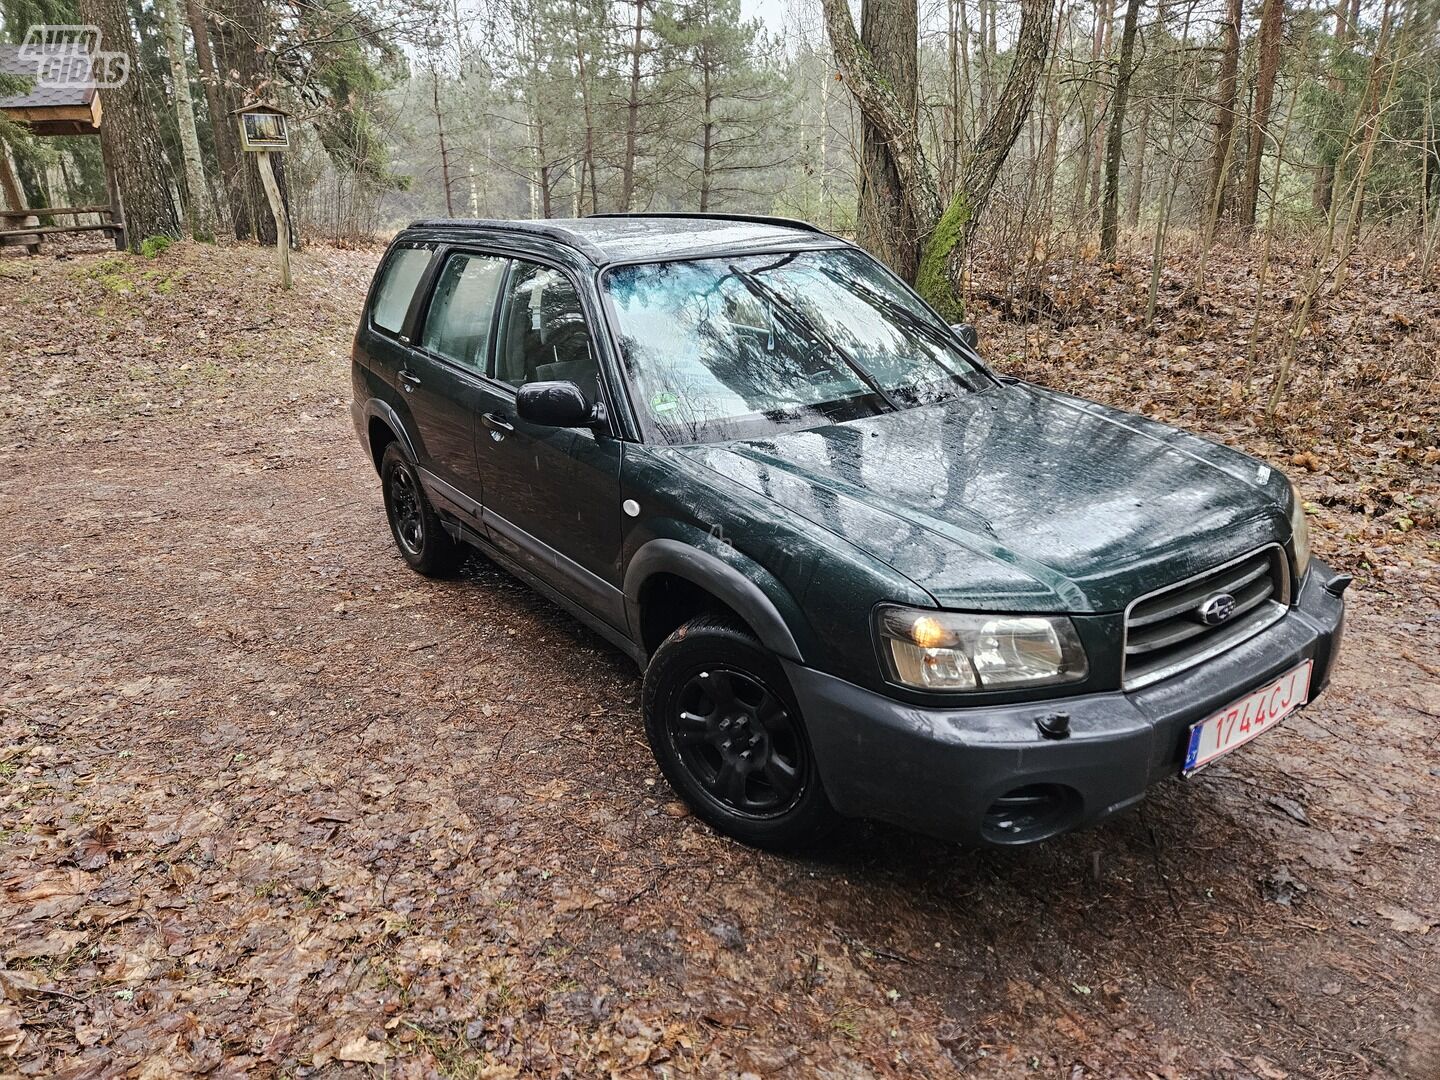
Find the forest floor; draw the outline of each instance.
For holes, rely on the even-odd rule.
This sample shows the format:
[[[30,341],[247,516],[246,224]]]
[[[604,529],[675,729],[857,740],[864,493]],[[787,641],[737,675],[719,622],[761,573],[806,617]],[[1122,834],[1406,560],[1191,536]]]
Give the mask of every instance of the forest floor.
[[[1249,273],[1220,259],[1199,307],[1167,280],[1154,333],[1143,332],[1144,265],[1067,267],[1048,283],[1070,325],[1010,323],[977,306],[982,342],[998,368],[1159,416],[1248,449],[1294,475],[1312,509],[1317,553],[1356,575],[1343,661],[1328,694],[1273,735],[1101,827],[1020,851],[969,851],[861,824],[807,859],[760,854],[716,837],[675,803],[644,745],[634,665],[534,594],[477,558],[455,582],[414,576],[393,552],[373,471],[356,444],[348,412],[348,345],[377,252],[313,249],[296,256],[294,292],[280,293],[266,252],[178,246],[154,260],[96,254],[0,261],[0,871],[0,1075],[53,1076],[669,1076],[1247,1078],[1440,1077],[1440,529],[1437,525],[1440,294],[1418,290],[1405,267],[1367,261],[1319,315],[1334,353],[1305,352],[1276,425],[1233,387],[1249,326]],[[1281,266],[1275,311],[1291,277]]]

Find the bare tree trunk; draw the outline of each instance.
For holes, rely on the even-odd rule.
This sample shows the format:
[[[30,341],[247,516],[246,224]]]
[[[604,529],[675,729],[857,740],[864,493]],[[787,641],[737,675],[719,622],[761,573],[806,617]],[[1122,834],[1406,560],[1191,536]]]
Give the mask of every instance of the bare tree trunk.
[[[1434,77],[1426,82],[1426,138],[1423,151],[1423,189],[1424,197],[1422,203],[1426,217],[1422,222],[1422,254],[1419,280],[1422,286],[1428,283],[1438,247],[1440,247],[1440,210],[1431,194],[1431,190],[1440,171],[1440,133],[1435,122]]]
[[[1144,195],[1145,167],[1147,162],[1149,133],[1153,109],[1153,101],[1147,96],[1142,109],[1140,125],[1137,137],[1137,155],[1131,170],[1129,194],[1127,198],[1126,225],[1132,230],[1138,228]]]
[[[128,244],[137,253],[143,240],[152,236],[180,237],[180,213],[173,196],[172,171],[157,132],[146,72],[140,63],[133,63],[124,85],[105,91],[105,115],[101,131],[102,149],[112,170],[123,206]],[[124,0],[80,0],[81,20],[98,27],[107,46],[137,58],[140,54]]]
[[[590,76],[583,42],[578,9],[572,4],[572,25],[577,75],[582,104],[584,128],[581,174],[582,181],[587,175],[591,210],[598,210],[598,183],[596,175],[594,125],[591,98]],[[577,214],[584,212],[583,198],[577,206]]]
[[[828,231],[833,231],[833,212],[829,198],[829,109],[831,78],[828,64],[824,64],[821,74],[819,130],[819,187],[821,208],[825,216],[825,224]]]
[[[961,189],[948,209],[954,211],[958,204],[964,207],[964,240],[968,242],[990,197],[995,183],[1032,105],[1036,89],[1046,69],[1055,0],[1022,0],[1022,21],[1012,54],[1009,74],[996,102],[995,110],[976,139],[962,175]]]
[[[1362,215],[1369,174],[1385,114],[1393,100],[1401,65],[1399,55],[1390,56],[1395,50],[1389,48],[1389,18],[1382,24],[1372,68],[1371,87],[1367,92],[1367,101],[1373,102],[1353,190],[1352,202],[1341,243],[1341,252],[1330,287],[1333,293],[1342,288],[1347,274],[1349,260],[1353,252]],[[1389,80],[1383,92],[1378,89],[1382,58],[1389,56],[1390,70]],[[1388,18],[1390,6],[1387,2],[1386,13]]]
[[[1216,208],[1216,213],[1223,214],[1226,203],[1224,193],[1229,173],[1228,167],[1232,158],[1238,90],[1238,73],[1242,9],[1240,0],[1227,0],[1226,18],[1222,26],[1222,53],[1218,80],[1214,122],[1215,136],[1207,204]]]
[[[970,62],[970,31],[968,19],[969,0],[957,0],[958,13],[958,25],[960,42],[959,55],[961,84],[964,93],[957,97],[957,108],[961,110],[962,118],[970,111],[972,78]]]
[[[960,78],[960,36],[959,9],[964,0],[947,0],[948,78],[948,88],[950,99],[947,120],[947,142],[941,175],[941,187],[949,190],[958,174],[963,132],[963,109],[962,86]]]
[[[1181,162],[1175,151],[1175,136],[1179,125],[1182,94],[1171,94],[1166,137],[1164,159],[1170,163],[1168,179],[1163,184],[1155,229],[1144,327],[1148,330],[1153,323],[1157,308],[1159,286],[1163,268],[1164,246],[1179,180]],[[1182,53],[1189,45],[1190,23],[1194,10],[1192,5],[1185,14],[1180,44]]]
[[[918,264],[920,228],[902,190],[900,177],[884,130],[862,112],[860,188],[856,240],[908,282],[914,280]],[[917,46],[918,24],[916,0],[863,0],[860,41],[876,65],[884,72],[890,89],[910,125],[914,126],[918,86]]]
[[[979,47],[980,86],[979,117],[981,123],[988,119],[991,109],[991,79],[993,60],[993,54],[989,49],[990,34],[989,29],[989,8],[988,0],[977,0],[977,6],[979,19],[977,36]]]
[[[1153,323],[1157,307],[1159,286],[1163,269],[1164,247],[1180,173],[1179,161],[1172,156],[1174,137],[1174,124],[1171,124],[1167,136],[1166,156],[1171,162],[1170,174],[1161,193],[1161,200],[1153,240],[1151,269],[1144,326],[1147,330]]]
[[[1254,102],[1252,108],[1248,152],[1242,190],[1237,210],[1237,221],[1245,228],[1254,228],[1262,163],[1278,68],[1284,20],[1284,0],[1265,0],[1262,11],[1258,49],[1258,68]]]
[[[249,239],[253,233],[246,203],[240,187],[238,138],[233,117],[229,116],[221,90],[220,79],[210,42],[209,31],[199,0],[187,0],[186,8],[217,159],[221,174],[219,188],[224,197],[216,202],[225,224],[238,239]]]
[[[438,138],[438,144],[447,217],[454,218],[454,212],[448,156],[443,117],[439,99],[439,89],[438,68],[432,64],[431,69],[432,93],[432,103]]]
[[[713,164],[713,147],[715,134],[714,107],[715,96],[712,92],[712,66],[707,55],[702,62],[702,85],[703,105],[701,183],[699,197],[699,210],[703,213],[709,209]]]
[[[639,97],[641,78],[641,61],[644,23],[643,16],[645,0],[631,0],[635,12],[630,53],[629,91],[627,104],[624,155],[622,166],[622,187],[620,199],[620,211],[629,212],[632,208],[635,184],[639,110],[640,106]]]
[[[1276,149],[1261,253],[1257,274],[1257,281],[1250,336],[1248,340],[1242,385],[1247,394],[1250,388],[1258,346],[1261,317],[1269,273],[1283,157],[1290,130],[1299,89],[1298,83],[1292,94]]]
[[[1060,103],[1057,73],[1056,50],[1052,50],[1046,64],[1046,90],[1045,97],[1048,122],[1041,168],[1044,179],[1043,206],[1053,234],[1054,218],[1053,210],[1056,176],[1058,169],[1058,154],[1059,138],[1064,119]],[[1057,38],[1062,33],[1067,13],[1064,0],[1060,0],[1053,33]]]
[[[552,167],[547,155],[545,118],[537,108],[534,125],[536,141],[534,149],[536,166],[536,184],[538,191],[538,208],[540,217],[549,218],[553,216]]]
[[[214,218],[200,150],[185,51],[185,37],[177,0],[157,0],[156,9],[161,21],[172,77],[175,112],[185,171],[186,188],[189,201],[187,212],[189,231],[196,240],[210,241],[214,239]]]
[[[1097,100],[1091,140],[1091,145],[1087,148],[1086,157],[1090,171],[1087,187],[1087,196],[1084,208],[1084,220],[1088,226],[1098,221],[1101,198],[1104,158],[1104,147],[1106,143],[1107,120],[1110,109],[1110,97],[1102,91]],[[1099,58],[1102,64],[1108,68],[1108,60],[1112,46],[1115,0],[1102,0],[1103,15],[1100,21],[1101,36]]]
[[[1075,182],[1072,206],[1072,216],[1077,228],[1089,223],[1085,221],[1091,175],[1092,155],[1095,135],[1099,128],[1097,113],[1100,92],[1096,85],[1096,77],[1104,45],[1104,0],[1094,0],[1090,58],[1081,91],[1082,134],[1075,165]]]
[[[1101,225],[1101,259],[1111,263],[1115,259],[1118,234],[1118,216],[1120,168],[1124,136],[1124,125],[1130,84],[1133,73],[1133,55],[1138,22],[1138,13],[1142,0],[1128,0],[1123,27],[1118,68],[1108,133],[1105,160],[1105,181]]]
[[[1322,212],[1328,212],[1332,201],[1335,178],[1335,162],[1325,162],[1318,167],[1313,195],[1314,207]],[[1337,0],[1334,12],[1335,18],[1335,61],[1347,50],[1354,26],[1353,21],[1346,16],[1349,6],[1347,0]],[[1343,78],[1333,72],[1327,80],[1332,94],[1338,96],[1343,94],[1345,85]]]

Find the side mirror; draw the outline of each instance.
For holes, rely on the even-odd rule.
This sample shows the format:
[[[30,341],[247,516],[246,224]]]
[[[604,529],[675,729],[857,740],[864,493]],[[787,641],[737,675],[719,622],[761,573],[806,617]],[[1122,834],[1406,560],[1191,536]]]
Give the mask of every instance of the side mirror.
[[[976,329],[972,324],[964,323],[951,324],[951,329],[964,345],[972,351],[978,352],[978,334]]]
[[[520,419],[536,425],[561,428],[584,427],[603,418],[603,409],[600,405],[592,406],[575,383],[568,381],[538,381],[524,384],[517,390],[516,411]]]

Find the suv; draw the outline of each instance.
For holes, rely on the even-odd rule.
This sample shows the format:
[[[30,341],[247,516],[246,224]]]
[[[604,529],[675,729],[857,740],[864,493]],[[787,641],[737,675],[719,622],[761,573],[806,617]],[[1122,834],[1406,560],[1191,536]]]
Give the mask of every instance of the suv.
[[[1251,457],[1156,422],[993,373],[978,356],[970,327],[950,326],[890,272],[855,246],[800,222],[721,215],[600,215],[572,221],[420,221],[397,236],[377,271],[353,350],[354,425],[380,476],[392,536],[405,562],[426,576],[449,572],[473,546],[627,652],[642,667],[644,730],[667,780],[698,816],[729,835],[763,847],[804,844],[840,817],[873,817],[960,842],[1009,845],[1040,840],[1134,805],[1154,781],[1191,772],[1276,724],[1326,686],[1340,643],[1346,578],[1311,557],[1303,507],[1285,476]]]

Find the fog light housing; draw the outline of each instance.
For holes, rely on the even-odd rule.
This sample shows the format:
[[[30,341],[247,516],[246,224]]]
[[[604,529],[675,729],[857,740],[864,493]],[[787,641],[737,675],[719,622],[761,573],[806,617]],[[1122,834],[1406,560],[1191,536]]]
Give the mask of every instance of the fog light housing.
[[[1022,844],[1044,839],[1063,831],[1070,826],[1079,813],[1082,805],[1079,795],[1074,789],[1058,784],[1033,784],[1014,789],[1001,796],[987,809],[982,822],[982,833],[989,842],[1000,844]]]

